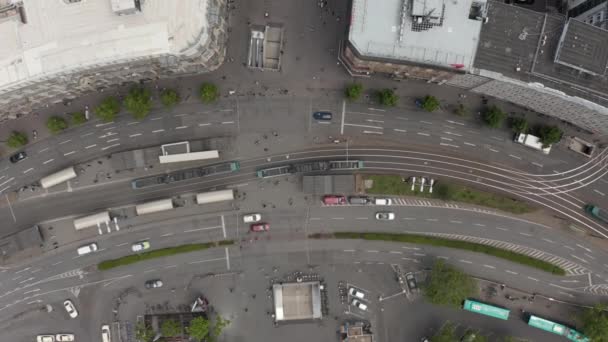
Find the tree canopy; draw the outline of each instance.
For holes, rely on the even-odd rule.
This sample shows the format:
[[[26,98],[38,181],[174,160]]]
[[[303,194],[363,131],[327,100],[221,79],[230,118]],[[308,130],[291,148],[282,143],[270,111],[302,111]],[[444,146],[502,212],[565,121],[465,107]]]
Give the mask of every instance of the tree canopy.
[[[472,296],[475,292],[475,283],[470,276],[455,268],[447,264],[442,260],[438,260],[434,265],[430,275],[430,279],[427,285],[424,289],[425,296],[431,303],[456,307],[459,307],[466,298]]]
[[[438,332],[431,338],[431,342],[453,342],[458,340],[455,335],[456,331],[455,327],[452,323],[448,322],[446,322]]]
[[[200,97],[202,102],[205,103],[211,103],[215,101],[219,98],[219,91],[216,85],[209,83],[204,83],[201,85],[200,92]]]
[[[221,334],[223,330],[231,321],[225,319],[218,315],[213,323],[206,318],[201,316],[197,317],[190,321],[188,329],[188,333],[190,337],[197,341],[204,341],[206,340],[211,342],[216,341]]]
[[[74,112],[70,114],[70,120],[72,125],[79,125],[85,123],[87,120],[84,112]]]
[[[359,83],[352,83],[346,87],[345,94],[347,98],[348,99],[352,101],[358,100],[362,94],[363,90],[363,86]]]
[[[28,139],[26,134],[22,132],[18,131],[12,131],[10,135],[7,140],[7,145],[12,148],[18,148],[23,146],[27,144],[28,143]]]
[[[50,132],[54,134],[58,133],[62,131],[68,127],[68,123],[67,122],[64,118],[57,116],[52,116],[47,120],[46,125]]]
[[[602,305],[598,305],[594,307],[586,310],[585,310],[580,318],[581,322],[582,320],[583,332],[591,341],[598,342],[608,342],[608,317],[604,309],[606,308]]]
[[[143,342],[151,342],[155,336],[155,334],[152,328],[148,326],[142,321],[138,322],[135,328],[135,338],[140,341]]]
[[[182,329],[180,324],[176,320],[170,319],[169,320],[165,320],[162,324],[160,328],[161,334],[166,337],[170,337],[179,336],[182,334]]]
[[[440,103],[438,99],[434,96],[426,95],[423,100],[422,107],[425,111],[432,112],[440,108]]]
[[[552,144],[559,142],[562,136],[563,132],[556,126],[543,126],[538,129],[538,133],[540,141],[543,145],[543,147],[547,147]]]
[[[496,106],[492,106],[484,112],[482,117],[484,122],[489,126],[493,128],[499,128],[502,124],[506,116],[506,114],[500,109]]]
[[[461,103],[455,108],[454,112],[457,116],[458,115],[462,117],[466,117],[469,116],[469,111],[465,106],[465,105]]]
[[[392,89],[385,88],[377,92],[378,99],[381,105],[388,106],[392,107],[396,106],[399,99],[399,98]]]
[[[529,129],[528,122],[525,118],[521,117],[523,118],[513,118],[511,121],[511,126],[512,130],[516,133],[527,133],[528,129]]]
[[[120,110],[120,103],[116,98],[112,97],[106,97],[94,110],[96,116],[105,122],[112,122]]]
[[[180,97],[177,91],[173,89],[166,89],[161,92],[161,103],[166,107],[170,107],[175,105],[180,102]]]
[[[134,118],[139,120],[145,118],[149,113],[151,109],[152,105],[150,95],[150,91],[142,87],[134,87],[129,90],[129,92],[125,98],[123,103],[126,109],[131,113]]]

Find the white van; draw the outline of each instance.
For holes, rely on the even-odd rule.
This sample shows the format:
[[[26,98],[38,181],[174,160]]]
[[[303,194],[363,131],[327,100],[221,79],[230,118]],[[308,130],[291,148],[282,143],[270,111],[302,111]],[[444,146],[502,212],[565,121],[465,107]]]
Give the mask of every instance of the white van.
[[[109,325],[102,325],[101,330],[102,342],[111,342],[110,329]]]
[[[98,250],[98,245],[95,243],[92,243],[85,245],[78,248],[77,251],[78,255],[85,255],[94,252]]]
[[[374,204],[377,205],[392,205],[392,200],[389,198],[375,198],[374,200]]]

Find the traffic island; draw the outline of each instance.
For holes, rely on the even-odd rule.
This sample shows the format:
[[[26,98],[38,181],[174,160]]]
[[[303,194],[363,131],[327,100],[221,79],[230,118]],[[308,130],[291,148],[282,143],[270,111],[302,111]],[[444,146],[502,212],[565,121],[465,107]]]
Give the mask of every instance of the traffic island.
[[[165,257],[180,254],[204,250],[215,247],[222,246],[226,246],[234,244],[234,240],[224,240],[217,242],[212,242],[193,244],[189,244],[159,249],[141,253],[129,255],[114,259],[102,261],[97,266],[98,270],[104,271],[114,268],[152,259]]]
[[[566,275],[566,271],[562,268],[549,262],[542,260],[520,253],[488,245],[466,241],[456,240],[420,234],[403,234],[381,233],[343,232],[334,232],[336,233],[316,234],[311,234],[308,238],[323,239],[331,238],[336,239],[358,239],[374,241],[383,241],[407,243],[423,245],[427,245],[465,250],[478,253],[482,253],[541,270],[556,275]]]

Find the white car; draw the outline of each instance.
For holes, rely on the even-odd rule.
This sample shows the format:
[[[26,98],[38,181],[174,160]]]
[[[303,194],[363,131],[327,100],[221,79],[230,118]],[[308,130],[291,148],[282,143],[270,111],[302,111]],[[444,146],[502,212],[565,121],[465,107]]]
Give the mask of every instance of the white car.
[[[139,252],[150,248],[150,244],[149,241],[142,241],[132,244],[131,248],[133,252]]]
[[[374,204],[377,205],[392,205],[392,200],[389,198],[375,198],[374,200]]]
[[[78,248],[77,250],[77,254],[79,255],[83,255],[88,254],[94,252],[98,250],[98,245],[95,243],[92,243],[85,245]]]
[[[377,212],[375,215],[376,220],[394,220],[395,218],[395,213],[393,212]]]
[[[58,342],[71,342],[75,340],[73,334],[58,334],[55,336],[55,340]]]
[[[364,293],[353,287],[350,287],[348,292],[351,296],[362,299],[364,298]]]
[[[36,341],[39,342],[55,342],[55,337],[52,335],[38,335]]]
[[[78,316],[78,312],[75,307],[71,300],[65,300],[63,304],[65,309],[71,318],[75,318]]]
[[[111,342],[111,336],[110,329],[109,325],[103,325],[102,324],[101,329],[102,342]]]
[[[243,216],[243,219],[244,223],[252,223],[259,222],[261,219],[261,214],[255,213],[251,213],[253,214],[248,214]]]
[[[366,311],[367,309],[367,305],[363,303],[357,299],[353,299],[351,303],[354,306],[363,311]]]

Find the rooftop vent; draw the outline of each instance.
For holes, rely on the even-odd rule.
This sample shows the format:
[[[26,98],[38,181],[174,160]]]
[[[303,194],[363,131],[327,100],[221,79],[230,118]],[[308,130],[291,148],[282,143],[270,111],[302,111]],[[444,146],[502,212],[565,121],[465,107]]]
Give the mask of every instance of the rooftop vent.
[[[120,15],[130,15],[136,13],[137,11],[141,11],[140,4],[140,0],[110,0],[112,9],[115,14]]]

